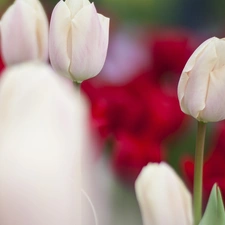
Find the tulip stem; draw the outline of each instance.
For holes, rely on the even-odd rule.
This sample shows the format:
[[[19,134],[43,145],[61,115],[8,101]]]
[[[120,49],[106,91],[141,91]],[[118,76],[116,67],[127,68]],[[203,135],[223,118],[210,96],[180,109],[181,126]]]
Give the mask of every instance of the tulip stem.
[[[200,122],[198,120],[198,126],[196,143],[195,158],[194,180],[194,194],[193,198],[194,208],[194,225],[198,225],[202,217],[202,182],[203,166],[204,152],[204,148],[206,129],[206,123]]]
[[[73,81],[74,87],[78,89],[79,91],[80,89],[81,83],[76,81]]]

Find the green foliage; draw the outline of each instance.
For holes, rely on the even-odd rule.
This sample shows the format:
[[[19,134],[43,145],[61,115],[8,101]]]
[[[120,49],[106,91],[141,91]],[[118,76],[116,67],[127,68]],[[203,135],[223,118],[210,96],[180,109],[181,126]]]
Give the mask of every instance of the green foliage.
[[[161,0],[95,0],[94,2],[109,10],[113,12],[116,17],[121,19],[121,20],[133,23],[149,24],[149,23],[157,25],[163,25],[174,24],[177,22],[178,10],[173,10],[178,8],[179,0],[171,0],[167,1]]]
[[[199,225],[225,225],[225,214],[223,202],[220,190],[216,183],[215,183],[211,192],[209,200],[203,217]]]

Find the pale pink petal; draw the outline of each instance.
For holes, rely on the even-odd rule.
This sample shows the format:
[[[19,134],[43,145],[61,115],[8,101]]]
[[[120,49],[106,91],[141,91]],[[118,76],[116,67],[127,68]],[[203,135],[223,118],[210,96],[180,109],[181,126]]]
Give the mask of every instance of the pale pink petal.
[[[48,57],[48,23],[47,18],[42,6],[38,1],[34,1],[34,5],[31,5],[29,1],[18,0],[12,5],[8,9],[5,13],[2,18],[1,25],[1,39],[2,51],[3,59],[7,65],[11,65],[25,61],[39,59],[43,61],[47,61]]]

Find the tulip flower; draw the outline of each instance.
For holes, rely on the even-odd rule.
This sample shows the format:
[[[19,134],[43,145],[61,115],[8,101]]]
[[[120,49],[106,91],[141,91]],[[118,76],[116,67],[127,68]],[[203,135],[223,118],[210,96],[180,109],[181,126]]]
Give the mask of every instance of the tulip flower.
[[[69,78],[74,81],[80,82],[95,76],[100,72],[104,64],[106,57],[108,45],[109,27],[109,19],[100,14],[97,13],[94,3],[91,3],[87,0],[66,0],[65,2],[61,0],[55,7],[53,11],[50,23],[49,46],[49,52],[51,64],[55,70],[57,70]]]
[[[48,57],[48,22],[47,17],[41,4],[38,0],[16,0],[7,10],[3,15],[1,21],[1,42],[2,54],[4,62],[8,65],[24,62],[24,61],[35,60],[47,61]]]
[[[142,170],[137,179],[135,183],[135,187],[137,199],[138,200],[142,215],[143,223],[145,225],[192,225],[192,209],[191,196],[189,192],[186,188],[184,184],[172,168],[167,164],[163,162],[159,164],[155,163],[150,163],[145,167]]]
[[[84,145],[84,137],[87,142],[87,136],[85,136],[86,122],[85,123],[86,108],[83,101],[78,93],[73,90],[73,86],[66,80],[58,75],[47,65],[40,63],[25,63],[6,69],[2,76],[0,86],[0,163],[1,167],[0,174],[0,225],[79,225],[80,218],[81,180],[80,155]]]
[[[195,51],[189,59],[186,64],[181,75],[180,80],[178,86],[178,96],[180,104],[181,110],[185,113],[194,117],[199,121],[206,122],[214,122],[219,121],[225,119],[225,100],[224,96],[225,80],[225,39],[219,39],[214,37],[207,40],[200,45]]]

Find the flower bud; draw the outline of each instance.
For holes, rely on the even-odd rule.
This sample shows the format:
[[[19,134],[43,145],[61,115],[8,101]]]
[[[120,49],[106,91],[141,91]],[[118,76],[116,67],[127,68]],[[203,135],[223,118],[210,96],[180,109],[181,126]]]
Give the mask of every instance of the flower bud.
[[[198,120],[204,122],[214,122],[219,121],[225,119],[225,100],[224,96],[225,82],[225,39],[219,39],[214,37],[207,40],[200,45],[195,51],[189,59],[186,64],[181,75],[180,80],[178,86],[178,96],[180,104],[181,110],[185,113],[192,116]]]
[[[143,222],[144,225],[192,225],[192,211],[191,196],[189,192],[186,188],[184,184],[178,176],[171,167],[167,164],[163,162],[159,164],[155,163],[150,163],[145,167],[142,170],[137,179],[135,183],[135,187],[137,199],[141,210]]]
[[[55,7],[52,14],[50,25],[49,50],[50,58],[51,63],[54,69],[59,71],[74,81],[80,82],[95,76],[100,72],[104,64],[107,52],[109,31],[109,19],[100,14],[97,13],[94,3],[91,3],[87,0],[66,0],[65,2],[61,0]]]
[[[4,62],[8,65],[19,63],[30,60],[36,60],[47,61],[48,57],[48,22],[47,17],[41,4],[38,0],[16,0],[7,10],[2,16],[1,25],[1,42],[2,54]]]
[[[7,225],[11,224],[22,225],[74,225],[79,224],[81,207],[81,159],[80,155],[85,143],[87,137],[84,132],[86,120],[85,121],[86,108],[83,101],[80,100],[81,96],[75,92],[73,86],[55,73],[49,66],[39,63],[25,63],[6,69],[2,76],[0,86],[0,163],[1,167],[0,174],[0,225]]]

